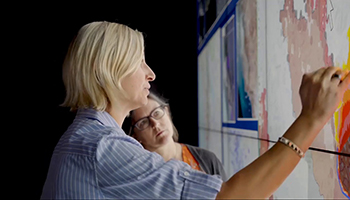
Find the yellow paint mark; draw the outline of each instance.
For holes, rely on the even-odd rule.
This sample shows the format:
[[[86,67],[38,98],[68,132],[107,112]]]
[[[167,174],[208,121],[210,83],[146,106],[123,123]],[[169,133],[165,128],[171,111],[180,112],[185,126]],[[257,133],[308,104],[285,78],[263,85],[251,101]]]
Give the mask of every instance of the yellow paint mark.
[[[344,124],[342,122],[342,116],[344,111],[343,108],[344,104],[350,102],[349,90],[345,93],[348,95],[344,95],[344,97],[342,101],[339,105],[334,115],[335,134],[336,146],[337,144],[338,149],[340,148],[341,144],[340,145],[341,141],[340,142],[341,137],[340,134]],[[349,43],[349,47],[347,63],[343,63],[342,68],[344,70],[348,72],[350,71],[350,25],[347,34],[348,39]],[[335,65],[338,66],[340,65]]]
[[[350,25],[347,33],[347,34],[349,42],[349,48],[348,57],[347,64],[344,63],[343,65],[343,69],[345,69],[350,70]]]

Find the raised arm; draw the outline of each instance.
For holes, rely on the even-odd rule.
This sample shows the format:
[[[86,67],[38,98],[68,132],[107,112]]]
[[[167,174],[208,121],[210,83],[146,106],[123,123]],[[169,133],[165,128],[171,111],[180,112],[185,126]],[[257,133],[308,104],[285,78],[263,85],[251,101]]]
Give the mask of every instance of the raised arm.
[[[291,141],[303,151],[301,152],[306,152],[314,140],[317,135],[334,113],[342,98],[346,89],[350,86],[350,73],[345,72],[335,67],[326,67],[305,75],[304,74],[299,91],[303,107],[301,113],[289,128],[282,136]],[[233,176],[226,182],[222,184],[221,191],[217,194],[217,199],[230,198],[230,199],[237,198],[241,199],[246,198],[268,198],[283,182],[295,168],[302,156],[299,156],[296,151],[278,141],[274,146],[254,161]],[[333,77],[335,73],[345,77],[341,82],[340,78]]]

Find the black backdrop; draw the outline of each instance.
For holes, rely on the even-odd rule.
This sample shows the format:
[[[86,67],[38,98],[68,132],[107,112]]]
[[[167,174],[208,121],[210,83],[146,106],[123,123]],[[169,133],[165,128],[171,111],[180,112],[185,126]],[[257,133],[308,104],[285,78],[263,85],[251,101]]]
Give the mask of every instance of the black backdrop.
[[[102,20],[120,22],[145,33],[146,50],[145,48],[146,61],[156,74],[156,79],[152,84],[153,88],[169,100],[173,116],[173,120],[180,134],[180,142],[198,146],[197,109],[197,37],[196,0],[173,1],[117,0],[108,2],[96,1],[81,3],[57,3],[18,5],[16,15],[12,13],[9,18],[12,32],[17,44],[11,41],[9,49],[16,49],[14,56],[10,61],[16,74],[16,80],[20,78],[20,87],[16,86],[16,100],[16,106],[10,108],[12,115],[18,119],[14,123],[17,131],[28,137],[23,137],[24,147],[13,158],[21,163],[19,171],[31,177],[16,180],[15,196],[22,195],[29,197],[39,198],[49,165],[53,149],[62,134],[73,119],[74,115],[58,105],[63,102],[65,93],[61,75],[61,66],[68,46],[73,37],[81,26],[89,22]],[[20,110],[21,116],[16,112]],[[16,135],[16,131],[10,133]]]

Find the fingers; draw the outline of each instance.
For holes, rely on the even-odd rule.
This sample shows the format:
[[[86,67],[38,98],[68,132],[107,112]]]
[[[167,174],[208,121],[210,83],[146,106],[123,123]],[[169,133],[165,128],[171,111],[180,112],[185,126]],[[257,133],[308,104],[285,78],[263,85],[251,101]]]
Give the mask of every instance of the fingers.
[[[315,71],[307,73],[303,73],[305,74],[303,75],[301,85],[302,85],[306,84],[304,83],[310,80],[319,80],[324,73],[327,68],[323,67]]]
[[[347,76],[348,74],[349,76],[349,70],[343,70],[342,72],[341,81],[343,81]]]
[[[336,77],[338,76],[336,75],[341,75],[342,73],[342,69],[338,67],[327,67],[322,76],[323,76],[324,80],[333,80],[331,81],[335,80],[338,81],[339,84],[340,79]]]
[[[308,74],[310,76],[317,80],[319,80],[323,75],[328,68],[324,67],[321,68],[315,71]]]
[[[349,87],[350,83],[350,75],[349,70],[345,70],[345,72],[344,70],[341,76],[341,80],[339,84],[339,88],[340,86],[342,90],[344,90]]]
[[[328,121],[336,109],[342,97],[346,87],[350,84],[350,74],[345,77],[342,75],[343,71],[339,68],[335,67],[325,67],[304,75],[299,91],[301,99],[302,105],[302,113],[307,116],[311,116],[311,117],[316,119],[320,122],[324,122]],[[339,74],[341,78],[343,76],[344,78],[343,82],[338,78],[333,78],[335,74]]]

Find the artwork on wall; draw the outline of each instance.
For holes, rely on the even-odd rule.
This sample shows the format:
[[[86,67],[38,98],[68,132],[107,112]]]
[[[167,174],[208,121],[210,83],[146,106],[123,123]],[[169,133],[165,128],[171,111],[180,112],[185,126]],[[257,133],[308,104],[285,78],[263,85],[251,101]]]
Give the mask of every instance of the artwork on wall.
[[[254,102],[257,96],[256,92],[257,90],[257,32],[257,19],[256,0],[250,0],[248,1],[239,1],[236,6],[236,11],[237,35],[236,39],[237,43],[236,47],[237,51],[236,57],[237,61],[237,82],[238,118],[252,118],[258,116],[253,116]]]
[[[217,29],[206,45],[201,52],[198,57],[198,82],[200,83],[198,86],[198,98],[201,99],[198,103],[198,113],[199,117],[198,121],[199,127],[199,142],[208,149],[216,153],[218,157],[221,157],[221,145],[209,145],[212,144],[217,144],[221,143],[221,106],[220,97],[221,93],[220,89],[221,85],[220,65],[221,61],[221,29]]]
[[[221,71],[222,77],[222,101],[223,121],[227,123],[235,123],[236,121],[236,72],[235,49],[235,34],[234,27],[235,19],[233,15],[222,28],[222,67]]]
[[[200,136],[199,146],[213,150],[223,163],[228,175],[232,175],[247,165],[274,145],[280,136],[285,132],[301,111],[301,103],[298,91],[303,74],[327,66],[335,66],[350,70],[350,0],[312,0],[308,1],[290,0],[239,0],[231,1],[226,13],[230,16],[223,17],[219,24],[214,24],[217,29],[212,30],[211,37],[205,39],[203,52],[199,51],[198,71],[199,75],[199,110],[200,126],[206,128],[199,132]],[[303,158],[289,176],[269,199],[276,199],[286,198],[295,199],[350,199],[350,88],[348,88],[334,115],[320,132]]]

